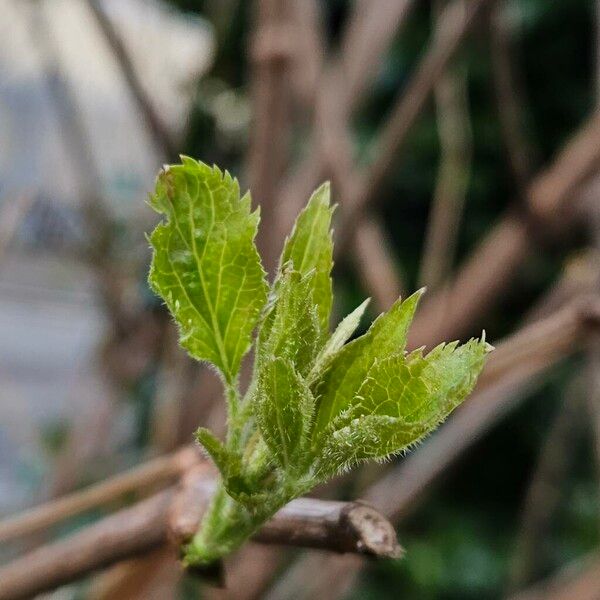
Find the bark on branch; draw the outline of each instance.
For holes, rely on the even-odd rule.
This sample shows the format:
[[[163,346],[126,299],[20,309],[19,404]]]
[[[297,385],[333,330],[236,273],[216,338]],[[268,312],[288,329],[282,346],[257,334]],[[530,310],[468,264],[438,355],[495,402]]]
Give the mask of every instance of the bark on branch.
[[[39,548],[0,569],[0,599],[9,600],[31,597],[123,560],[145,553],[164,544],[170,539],[178,544],[188,540],[196,529],[215,487],[215,473],[205,462],[188,471],[179,490],[171,488],[131,507],[120,511],[69,537]],[[398,557],[401,553],[393,526],[372,507],[358,502],[337,502],[303,498],[291,502],[281,510],[256,534],[255,539],[260,542],[326,549],[337,552],[350,552],[385,557]]]

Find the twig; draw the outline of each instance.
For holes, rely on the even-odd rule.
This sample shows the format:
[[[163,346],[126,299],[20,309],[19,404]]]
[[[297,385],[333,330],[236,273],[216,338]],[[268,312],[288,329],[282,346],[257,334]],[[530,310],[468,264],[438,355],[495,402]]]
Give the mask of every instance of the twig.
[[[0,522],[0,542],[5,543],[16,538],[32,534],[39,530],[53,526],[64,520],[114,501],[126,494],[151,486],[165,485],[180,475],[198,459],[197,452],[194,448],[189,447],[167,456],[159,457],[123,473],[74,493],[18,514]]]
[[[158,156],[164,159],[173,159],[177,154],[177,144],[147,95],[129,54],[121,38],[99,0],[87,0],[87,4],[94,17],[99,29],[102,33],[124,78],[126,84],[144,120],[153,139]]]
[[[472,136],[467,95],[467,74],[465,65],[453,65],[443,73],[435,87],[436,111],[441,150],[441,156],[426,235],[425,245],[421,264],[420,283],[431,291],[436,290],[448,277],[453,261],[458,233],[470,176]]]
[[[325,45],[323,30],[324,22],[320,4],[315,0],[306,0],[302,2],[292,2],[288,4],[290,12],[290,22],[294,30],[294,38],[296,42],[290,62],[290,87],[301,108],[308,109],[311,114],[319,89],[320,76],[324,59]]]
[[[510,212],[501,219],[461,268],[452,284],[425,302],[410,331],[410,346],[415,347],[437,343],[442,340],[459,337],[469,330],[501,295],[501,291],[506,288],[517,268],[533,247],[534,239],[531,228],[533,217],[528,221],[518,214]],[[541,222],[540,227],[553,225],[555,229],[564,228],[571,223],[570,213],[576,198],[576,191],[597,169],[600,163],[600,115],[593,115],[558,155],[552,165],[535,179],[529,189],[528,197],[532,211]]]
[[[167,490],[128,509],[120,511],[68,538],[42,547],[0,568],[0,598],[7,600],[32,597],[41,592],[50,590],[94,571],[155,548],[163,543],[167,535],[167,524],[165,515],[173,495],[173,490]]]
[[[508,600],[597,600],[600,587],[600,557],[596,555],[590,555],[583,560],[579,560],[563,569],[555,575],[531,588],[512,595]]]
[[[383,182],[391,166],[396,163],[399,153],[406,143],[408,134],[421,112],[434,86],[475,22],[478,14],[492,0],[471,0],[464,8],[462,0],[455,0],[444,11],[438,21],[438,28],[432,43],[419,65],[408,86],[393,109],[375,143],[375,161],[369,168],[355,194],[341,218],[338,252],[342,254],[353,237],[356,228],[365,209],[370,205],[375,203]]]
[[[546,436],[536,467],[527,491],[515,550],[511,562],[509,587],[515,591],[535,577],[537,568],[540,564],[540,545],[548,528],[561,496],[561,485],[573,460],[572,448],[576,437],[580,432],[581,404],[575,390],[570,389]]]
[[[391,251],[382,226],[379,221],[373,218],[365,219],[357,232],[356,241],[355,263],[357,267],[359,276],[365,288],[372,297],[375,308],[379,311],[386,311],[393,304],[404,291],[398,271],[398,267],[392,257]]]
[[[174,559],[172,547],[165,545],[142,556],[124,561],[95,577],[86,594],[86,600],[126,600],[176,598],[178,586],[182,574],[180,564]]]
[[[523,200],[533,172],[534,157],[538,154],[529,141],[523,130],[523,93],[519,75],[516,71],[516,62],[513,57],[512,39],[514,27],[511,23],[507,8],[507,1],[498,3],[490,13],[490,26],[489,35],[492,65],[492,74],[496,94],[497,108],[501,133],[510,169],[519,194]]]
[[[201,516],[198,507],[206,506],[214,489],[214,474],[204,466],[188,474],[183,488],[178,494],[171,488],[130,508],[120,511],[69,537],[38,549],[0,568],[0,598],[7,600],[30,597],[120,561],[154,549],[165,543],[168,536],[179,541],[186,538]],[[294,545],[328,549],[338,552],[355,552],[380,556],[398,556],[400,552],[392,525],[375,510],[360,503],[331,502],[314,499],[300,499],[291,502],[274,516],[258,533],[255,538],[266,543]]]
[[[596,173],[600,167],[600,111],[596,111],[564,147],[551,167],[535,178],[529,189],[528,198],[529,204],[534,215],[543,220],[558,221],[572,208],[568,201],[574,199],[574,191],[592,175]]]
[[[252,63],[252,81],[251,92],[253,111],[252,133],[247,155],[249,185],[255,201],[261,206],[262,224],[257,241],[264,262],[268,271],[276,267],[279,250],[278,240],[274,237],[277,186],[288,160],[287,152],[289,140],[290,122],[288,72],[291,60],[294,54],[291,44],[292,35],[289,29],[289,18],[285,0],[255,0],[255,24],[249,52]]]
[[[355,552],[383,557],[399,557],[401,553],[393,527],[370,506],[355,502],[344,502],[299,498],[282,508],[270,522],[254,536],[255,540],[263,543],[326,549],[335,552]],[[173,502],[169,519],[171,536],[178,545],[188,542],[197,530],[206,506],[216,487],[215,473],[203,464],[189,471],[184,478],[181,490]]]
[[[347,26],[342,35],[339,56],[331,60],[329,66],[325,68],[320,84],[321,92],[315,101],[317,105],[333,106],[342,123],[347,121],[359,104],[366,88],[377,71],[377,65],[394,38],[405,22],[416,0],[358,0],[355,4]],[[318,120],[313,143],[307,150],[301,163],[284,181],[279,190],[278,221],[278,237],[283,238],[289,230],[297,214],[314,188],[321,182],[325,174],[323,149],[319,134],[319,122]]]

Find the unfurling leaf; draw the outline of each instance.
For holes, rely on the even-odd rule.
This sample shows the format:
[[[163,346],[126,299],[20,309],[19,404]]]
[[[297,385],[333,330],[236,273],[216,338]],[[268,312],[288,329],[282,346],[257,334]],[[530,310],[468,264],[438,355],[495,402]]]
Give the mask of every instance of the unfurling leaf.
[[[298,456],[305,452],[308,439],[308,432],[314,407],[314,400],[308,386],[297,372],[289,359],[275,358],[267,362],[261,372],[256,397],[256,412],[260,431],[267,445],[281,466],[287,470],[294,469]]]
[[[209,361],[216,365],[228,383],[232,383],[237,376],[242,358],[250,347],[252,331],[256,325],[267,295],[265,276],[254,241],[259,219],[258,211],[251,212],[249,194],[240,199],[239,184],[229,174],[185,157],[182,164],[166,168],[159,176],[151,206],[167,218],[154,231],[150,237],[154,252],[149,279],[151,286],[165,300],[179,327],[182,345],[196,359]]]
[[[356,330],[364,313],[371,299],[367,299],[352,312],[341,321],[321,351],[316,358],[310,374],[308,380],[312,382],[319,376],[329,362],[339,351]]]
[[[281,259],[280,270],[291,262],[294,269],[304,275],[314,269],[315,275],[312,285],[313,289],[313,300],[318,312],[320,328],[323,334],[327,335],[329,331],[329,322],[333,298],[331,276],[331,272],[333,264],[333,245],[330,225],[334,208],[330,206],[330,183],[323,183],[312,195],[306,207],[299,215],[291,235],[285,244]]]
[[[197,430],[195,434],[196,440],[201,444],[213,461],[225,479],[234,471],[239,472],[239,461],[235,459],[218,438],[209,430],[203,427]]]
[[[315,357],[322,345],[322,339],[319,332],[318,314],[313,298],[315,274],[314,270],[304,275],[288,266],[283,272],[278,283],[276,296],[268,316],[262,328],[259,339],[259,351],[258,364],[259,368],[263,361],[271,357],[284,357],[291,360],[297,371],[304,376],[311,367]]]

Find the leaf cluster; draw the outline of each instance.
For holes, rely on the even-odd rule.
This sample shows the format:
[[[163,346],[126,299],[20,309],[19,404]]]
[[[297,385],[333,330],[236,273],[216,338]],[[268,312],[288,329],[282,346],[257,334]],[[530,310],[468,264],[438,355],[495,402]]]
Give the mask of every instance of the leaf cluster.
[[[425,355],[422,349],[407,353],[405,339],[423,291],[399,301],[376,319],[366,333],[350,342],[369,301],[362,303],[330,333],[329,323],[333,301],[331,274],[333,264],[332,213],[329,184],[323,184],[313,194],[286,241],[274,282],[269,286],[254,241],[259,221],[259,210],[252,211],[249,193],[241,197],[238,182],[226,172],[183,156],[182,163],[162,170],[150,205],[166,217],[149,238],[154,251],[149,280],[153,290],[164,299],[179,328],[181,344],[193,358],[213,364],[223,380],[228,402],[228,437],[223,442],[203,427],[196,436],[220,471],[223,493],[216,498],[188,552],[188,562],[208,562],[230,551],[285,503],[325,480],[365,460],[383,460],[415,444],[437,426],[471,392],[490,347],[484,339],[440,345]],[[243,358],[254,347],[253,379],[242,396],[238,381]]]

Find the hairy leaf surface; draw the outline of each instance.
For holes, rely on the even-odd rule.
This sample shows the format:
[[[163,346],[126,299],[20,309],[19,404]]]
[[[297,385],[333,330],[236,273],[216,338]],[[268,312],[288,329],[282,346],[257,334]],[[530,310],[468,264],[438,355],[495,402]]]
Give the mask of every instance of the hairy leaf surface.
[[[316,470],[318,478],[322,479],[334,476],[354,466],[359,462],[370,459],[377,460],[383,459],[406,448],[420,439],[429,431],[425,424],[409,424],[400,419],[385,415],[379,415],[375,414],[352,420],[345,426],[334,431],[322,448]]]
[[[294,269],[304,275],[314,269],[315,275],[313,282],[313,299],[318,311],[320,328],[324,335],[328,333],[330,316],[333,298],[332,289],[331,272],[333,264],[333,245],[330,225],[334,208],[330,206],[330,183],[324,183],[312,195],[307,205],[299,215],[291,235],[286,241],[281,259],[281,270],[291,261]]]
[[[241,461],[238,457],[234,456],[228,451],[220,440],[208,429],[202,427],[197,430],[195,434],[196,440],[202,445],[217,467],[225,480],[232,475],[239,475],[241,468]]]
[[[183,164],[171,166],[160,173],[151,205],[156,211],[166,216],[166,220],[159,224],[150,237],[154,252],[149,279],[153,290],[164,298],[180,329],[181,343],[194,358],[211,362],[218,367],[227,382],[233,382],[239,370],[242,358],[249,348],[253,331],[266,300],[267,290],[264,271],[254,242],[259,218],[258,211],[250,212],[250,195],[240,198],[238,182],[227,173],[187,158],[182,158]]]
[[[389,312],[381,315],[376,319],[366,334],[345,345],[333,359],[324,373],[316,384],[316,395],[318,399],[318,411],[314,434],[317,438],[332,420],[346,409],[358,391],[374,362],[392,354],[401,353],[405,349],[407,332],[414,315],[422,290],[412,295],[403,302],[399,300],[393,305]]]
[[[344,469],[361,460],[368,459],[382,459],[407,447],[416,442],[442,422],[466,397],[472,390],[490,347],[484,340],[472,340],[461,347],[455,343],[439,346],[423,357],[420,351],[407,355],[402,354],[389,357],[375,363],[348,409],[334,420],[327,432],[323,447],[322,469],[326,469],[330,459],[332,469]]]
[[[314,270],[304,275],[289,266],[285,267],[278,283],[277,295],[270,313],[264,323],[259,338],[259,368],[264,361],[274,357],[283,357],[290,360],[300,375],[306,375],[322,345],[322,340],[320,335],[317,309],[313,297],[316,274]]]
[[[314,400],[308,387],[295,370],[290,360],[281,358],[274,358],[267,363],[261,371],[256,400],[257,419],[263,439],[282,467],[288,469],[294,466],[295,458],[304,451],[307,442],[308,430],[314,407]]]

